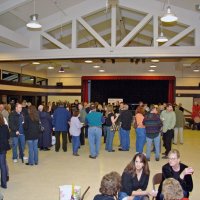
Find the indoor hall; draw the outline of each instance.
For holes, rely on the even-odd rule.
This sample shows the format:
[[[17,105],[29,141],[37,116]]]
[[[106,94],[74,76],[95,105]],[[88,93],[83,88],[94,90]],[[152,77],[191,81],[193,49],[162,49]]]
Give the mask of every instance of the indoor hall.
[[[86,141],[86,145],[82,146],[79,150],[80,157],[76,157],[72,155],[71,142],[68,146],[68,151],[66,152],[61,151],[56,153],[53,146],[51,150],[47,152],[41,151],[39,153],[39,164],[36,166],[29,166],[22,164],[20,159],[18,163],[12,163],[11,151],[8,152],[7,157],[8,163],[10,170],[10,178],[7,189],[0,189],[0,190],[4,195],[6,200],[19,200],[17,199],[26,200],[54,200],[59,199],[59,185],[71,184],[80,185],[82,194],[88,186],[91,186],[85,197],[85,200],[92,200],[95,195],[99,193],[100,182],[102,177],[106,174],[112,171],[116,171],[121,174],[126,166],[131,160],[135,153],[135,132],[132,128],[131,135],[131,147],[129,152],[122,152],[117,150],[119,144],[118,137],[118,133],[116,132],[114,140],[114,146],[115,152],[105,152],[105,145],[102,140],[100,154],[97,159],[89,159],[89,152],[88,141]],[[200,137],[200,133],[199,131],[184,129],[184,144],[173,145],[173,148],[179,149],[181,156],[181,162],[189,166],[193,167],[195,171],[192,177],[194,186],[193,191],[190,196],[190,200],[198,200],[199,194],[198,186],[200,183],[199,153],[200,149],[199,143]],[[160,159],[160,161],[155,161],[153,152],[151,154],[151,159],[149,163],[150,169],[150,177],[148,186],[148,190],[152,190],[152,178],[154,174],[161,172],[161,167],[167,163],[168,159]],[[161,153],[164,150],[163,147]]]
[[[195,101],[199,102],[200,94],[199,86],[200,80],[200,35],[199,22],[200,6],[198,0],[139,0],[31,0],[0,0],[0,69],[1,73],[0,88],[0,100],[7,103],[21,101],[25,99],[33,104],[37,105],[51,101],[68,101],[72,104],[76,98],[80,101],[95,101],[98,94],[92,94],[93,81],[100,79],[104,80],[123,79],[157,79],[169,77],[174,80],[164,88],[168,93],[165,97],[166,101],[180,103],[185,109],[185,117],[191,117],[192,106]],[[112,165],[105,165],[111,161],[110,156],[116,159],[116,168],[120,173],[133,155],[134,143],[131,142],[131,152],[126,152],[127,156],[118,151],[111,155],[106,153],[102,148],[100,157],[94,161],[88,158],[88,144],[81,149],[82,153],[79,159],[82,161],[83,167],[69,152],[56,154],[53,150],[49,152],[40,152],[40,158],[41,164],[32,169],[18,162],[15,166],[11,161],[10,151],[8,155],[8,162],[10,169],[10,180],[7,190],[2,191],[9,200],[23,198],[29,199],[33,198],[44,199],[58,199],[58,186],[64,184],[80,184],[84,190],[89,184],[91,188],[85,198],[91,200],[98,191],[100,180],[105,173],[111,170]],[[183,146],[176,146],[180,149],[184,163],[191,164],[195,171],[194,179],[195,187],[191,199],[199,199],[197,190],[199,169],[198,165],[199,131],[186,130],[185,135],[186,140]],[[153,159],[150,163],[152,171],[151,176],[166,162],[162,159],[158,165]],[[167,10],[171,12],[174,22],[167,22],[162,18],[167,15]],[[59,166],[66,173],[66,177],[56,170]],[[131,99],[128,103],[138,104],[138,99]],[[78,166],[81,170],[72,174],[70,172]],[[115,135],[115,148],[119,144]],[[88,176],[88,168],[92,171],[92,176]],[[49,183],[44,183],[45,178],[49,178]],[[65,159],[69,158],[75,162],[69,162]],[[123,98],[119,95],[111,98]],[[29,176],[33,181],[33,185],[29,180]],[[37,187],[37,192],[31,192]],[[88,179],[88,183],[83,182]]]

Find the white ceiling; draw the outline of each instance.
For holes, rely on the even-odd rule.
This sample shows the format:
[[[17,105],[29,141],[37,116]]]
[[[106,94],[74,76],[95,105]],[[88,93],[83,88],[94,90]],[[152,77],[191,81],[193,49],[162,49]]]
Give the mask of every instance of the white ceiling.
[[[86,9],[84,6],[90,0],[35,0],[36,9],[36,13],[39,14],[39,20],[45,28],[50,26],[55,21],[56,26],[48,30],[48,28],[44,31],[59,42],[71,48],[72,30],[72,21],[68,20],[72,14],[69,11],[75,11],[77,7],[77,12],[81,10],[81,8]],[[29,0],[0,0],[0,25],[10,30],[19,35],[19,39],[35,37],[38,33],[37,31],[31,31],[26,28],[26,24],[29,20],[30,15],[34,13],[33,5],[33,1]],[[99,10],[92,12],[82,17],[108,44],[111,44],[111,9],[106,8],[106,0],[99,0],[99,2],[104,2],[105,7]],[[135,9],[118,6],[117,19],[118,17],[117,26],[117,44],[135,27],[140,23],[140,21],[149,13]],[[155,34],[153,31],[153,22],[152,20],[148,23],[144,27],[126,46],[133,47],[146,47],[153,46],[153,35]],[[200,3],[200,0],[170,0],[170,4],[172,5],[172,10],[178,15],[180,11],[179,9],[177,13],[177,8],[185,9],[180,13],[186,17],[190,14],[190,16],[194,15],[194,21],[199,14],[200,18],[200,12],[195,10],[195,5]],[[78,48],[85,48],[87,52],[88,47],[93,48],[98,47],[102,47],[102,44],[98,41],[78,22],[78,43],[77,41]],[[178,34],[188,28],[191,24],[185,24],[178,21],[178,23],[171,26],[163,25],[163,32],[170,40]],[[8,39],[0,36],[0,52],[5,50],[10,51],[18,51],[19,47],[23,50],[23,48],[13,42],[9,42]],[[193,31],[181,40],[176,41],[172,46],[193,46],[195,41],[195,36]],[[144,7],[149,8],[151,3],[154,3],[158,6],[158,15],[162,14],[164,4],[166,4],[167,0],[146,0]],[[42,37],[42,45],[41,49],[60,49],[57,45]],[[188,63],[192,65],[196,62],[196,58],[190,60],[182,58],[183,59],[178,59],[174,62],[174,70],[177,63],[182,64]],[[42,62],[43,66],[39,68],[43,70],[46,66]],[[52,60],[54,61],[46,61],[50,63],[53,62],[57,63],[58,61]],[[71,70],[75,67],[73,63]],[[96,6],[91,4],[91,8]],[[79,67],[83,67],[79,62]],[[158,30],[160,33],[160,25]],[[78,70],[74,70],[75,74]],[[165,69],[162,73],[166,73]],[[136,0],[129,0],[130,2]],[[63,20],[66,23],[62,23]]]

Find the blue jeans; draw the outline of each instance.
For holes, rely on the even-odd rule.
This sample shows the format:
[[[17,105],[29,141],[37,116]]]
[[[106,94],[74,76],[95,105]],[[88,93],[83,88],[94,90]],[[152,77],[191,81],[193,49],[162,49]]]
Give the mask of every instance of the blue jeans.
[[[122,149],[125,150],[129,150],[130,146],[130,130],[126,130],[122,128],[121,129],[121,141]]]
[[[128,197],[128,194],[124,192],[119,192],[118,195],[118,200],[122,200],[126,197]],[[136,196],[132,198],[134,199],[132,200],[143,200],[144,197],[147,197],[145,196]]]
[[[80,145],[80,136],[72,136],[72,144],[73,150],[73,154],[77,154],[78,153],[78,149]]]
[[[7,188],[7,176],[8,176],[7,172],[6,157],[6,152],[2,152],[1,154],[0,152],[0,163],[1,177],[1,186],[5,188]]]
[[[155,159],[159,159],[160,153],[160,133],[158,136],[154,138],[150,138],[146,137],[147,144],[146,149],[146,158],[149,159],[150,159],[151,150],[152,142],[154,143],[155,149]]]
[[[27,140],[29,150],[29,154],[28,163],[31,165],[38,164],[38,139],[34,140]]]
[[[98,156],[100,148],[101,140],[102,133],[102,129],[99,127],[89,127],[88,130],[88,137],[90,149],[90,154],[93,158],[94,157]]]
[[[146,129],[144,128],[136,128],[136,152],[139,153],[143,153],[143,149],[146,142]]]
[[[13,157],[11,158],[16,159],[18,159],[17,147],[17,145],[19,149],[19,145],[21,144],[22,151],[23,152],[23,156],[24,156],[25,142],[25,137],[22,133],[22,135],[20,135],[17,137],[13,137],[12,140],[12,149]],[[19,142],[20,144],[18,144]]]
[[[108,126],[104,126],[106,127],[106,132],[107,134],[106,139],[106,143],[105,150],[106,150],[110,152],[113,150],[113,145],[114,131],[111,131],[110,128],[112,127]]]

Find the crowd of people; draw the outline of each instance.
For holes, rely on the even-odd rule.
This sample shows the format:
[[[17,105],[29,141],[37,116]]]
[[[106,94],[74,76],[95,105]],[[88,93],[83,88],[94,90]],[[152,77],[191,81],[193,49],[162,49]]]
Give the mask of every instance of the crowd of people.
[[[193,187],[192,174],[194,173],[194,169],[180,162],[180,154],[178,150],[174,149],[169,152],[169,159],[167,164],[162,167],[162,180],[157,191],[154,190],[150,191],[147,190],[150,175],[150,171],[148,163],[146,156],[142,153],[137,153],[131,161],[125,168],[121,176],[116,172],[112,172],[106,175],[102,178],[101,185],[99,191],[101,194],[96,195],[93,200],[147,200],[151,197],[155,197],[158,200],[184,200],[189,199],[189,192],[193,191]]]
[[[118,182],[120,179],[120,184],[116,182],[117,189],[106,195],[110,196],[114,196],[118,195],[119,200],[138,200],[148,198],[148,196],[157,196],[157,200],[162,200],[164,194],[163,190],[164,180],[170,178],[176,179],[180,184],[183,191],[183,196],[188,197],[193,188],[191,174],[193,173],[193,169],[181,163],[180,162],[180,153],[176,150],[171,150],[172,146],[172,141],[175,145],[178,143],[183,144],[184,140],[183,133],[183,129],[185,125],[185,120],[182,107],[177,105],[167,104],[151,105],[149,106],[140,102],[134,113],[130,110],[128,105],[122,102],[117,102],[113,104],[81,103],[77,100],[72,104],[62,102],[43,104],[38,107],[26,103],[26,101],[13,105],[9,105],[0,104],[0,154],[1,180],[1,188],[7,188],[7,182],[9,179],[9,172],[6,157],[6,153],[11,147],[13,162],[17,163],[21,158],[22,162],[27,159],[24,154],[25,147],[27,142],[28,148],[28,160],[25,164],[31,166],[39,164],[38,148],[42,151],[49,151],[52,146],[52,135],[55,135],[56,140],[55,145],[55,152],[59,152],[61,144],[60,137],[62,133],[62,150],[66,153],[68,141],[72,143],[72,155],[79,156],[78,150],[80,146],[85,144],[85,138],[88,138],[89,148],[89,158],[94,159],[98,157],[101,145],[101,137],[104,136],[105,150],[108,152],[115,152],[113,145],[113,140],[116,132],[118,132],[119,138],[119,146],[118,150],[126,152],[130,150],[130,132],[132,123],[135,129],[136,139],[135,150],[136,154],[131,162],[128,164],[120,178],[117,173],[113,172],[107,176]],[[148,185],[150,172],[148,164],[150,160],[152,151],[155,152],[155,160],[159,162],[160,158],[161,137],[162,135],[165,151],[162,157],[164,159],[169,159],[169,163],[163,167],[162,171],[163,175],[163,183],[159,188],[158,194],[153,191],[146,191]],[[103,184],[107,181],[102,180],[102,185],[100,191],[104,196]],[[101,195],[97,196],[95,200],[104,199]],[[144,152],[144,147],[146,143],[146,152]],[[11,146],[8,141],[11,140]]]

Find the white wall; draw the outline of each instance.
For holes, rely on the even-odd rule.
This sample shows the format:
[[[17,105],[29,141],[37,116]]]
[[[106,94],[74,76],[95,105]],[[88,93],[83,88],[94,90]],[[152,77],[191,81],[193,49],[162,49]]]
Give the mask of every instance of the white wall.
[[[193,99],[193,97],[176,97],[176,102],[177,104],[182,103],[182,106],[186,109],[190,111],[192,111]],[[188,114],[186,111],[184,114]]]
[[[70,101],[68,102],[73,103],[75,99],[76,99],[80,100],[78,101],[81,102],[81,97],[79,96],[48,96],[48,101],[52,101],[50,102],[56,101],[54,102],[61,101]]]

